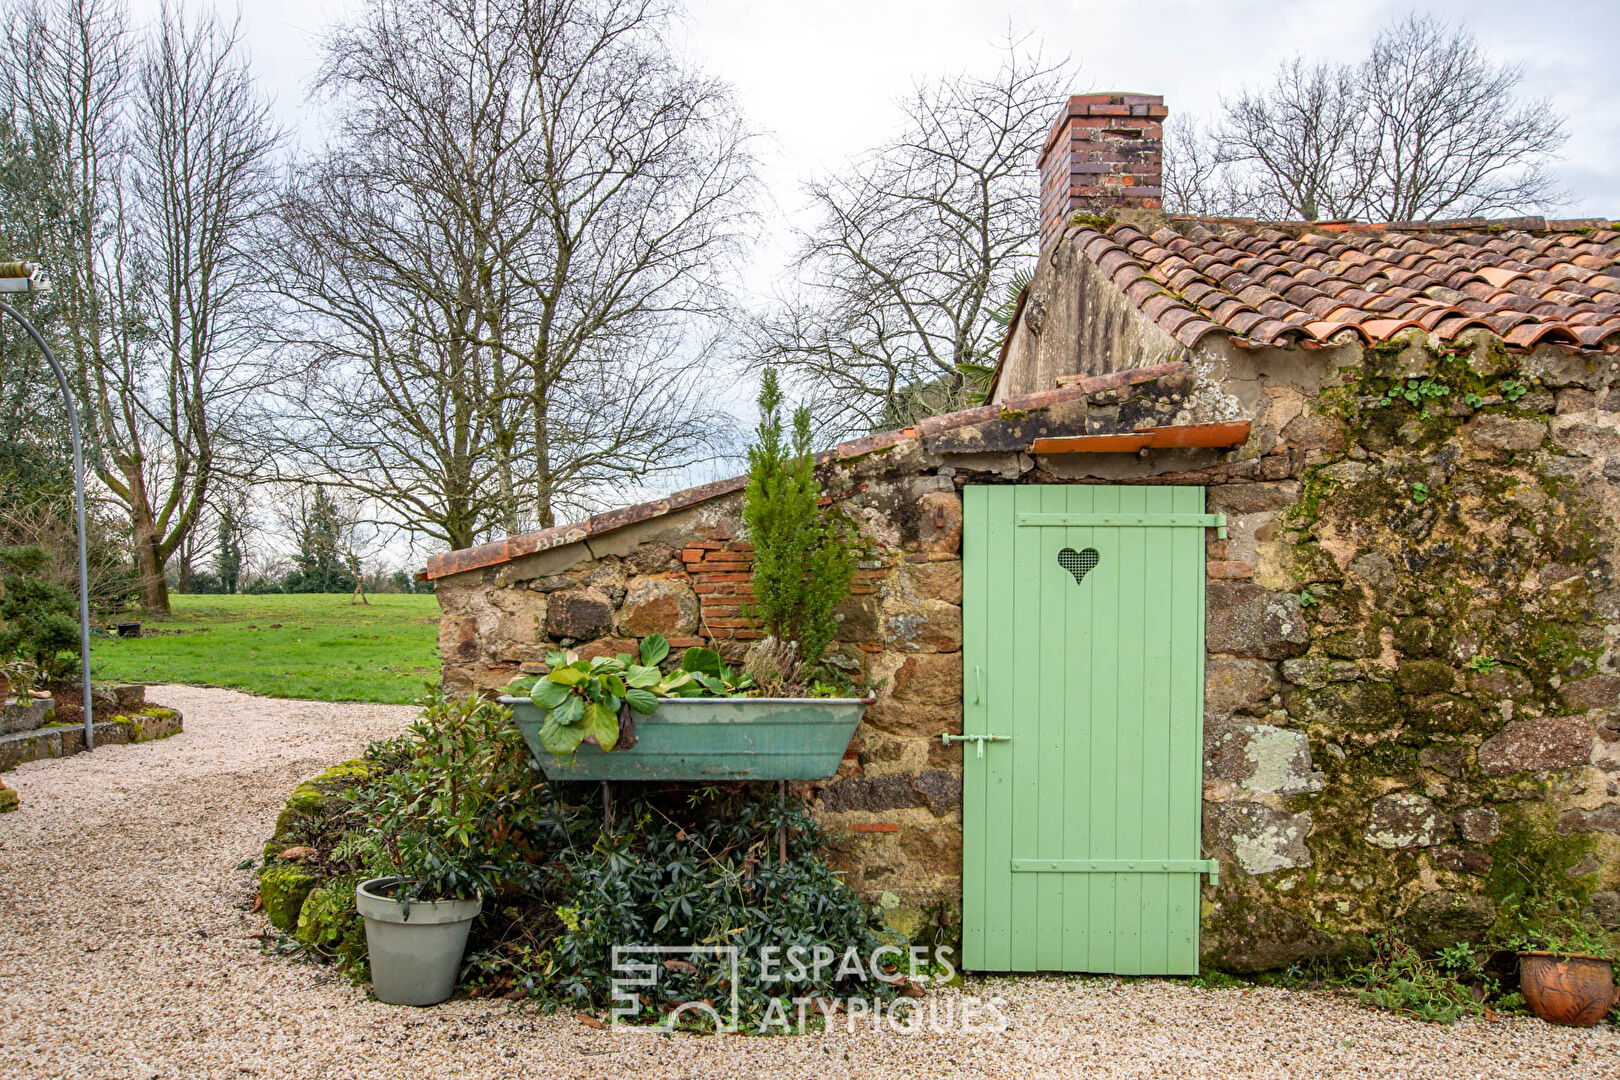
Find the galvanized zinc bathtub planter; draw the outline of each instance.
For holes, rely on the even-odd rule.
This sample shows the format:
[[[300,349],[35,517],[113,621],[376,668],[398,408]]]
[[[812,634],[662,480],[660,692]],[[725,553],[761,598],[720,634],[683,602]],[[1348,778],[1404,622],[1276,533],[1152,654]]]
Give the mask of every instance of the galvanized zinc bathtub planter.
[[[634,718],[637,741],[633,747],[605,753],[592,744],[582,744],[572,757],[560,759],[544,749],[538,737],[545,711],[527,698],[501,697],[500,702],[510,708],[531,752],[550,780],[724,781],[729,780],[818,780],[833,776],[871,699],[785,698],[661,698],[655,712]]]

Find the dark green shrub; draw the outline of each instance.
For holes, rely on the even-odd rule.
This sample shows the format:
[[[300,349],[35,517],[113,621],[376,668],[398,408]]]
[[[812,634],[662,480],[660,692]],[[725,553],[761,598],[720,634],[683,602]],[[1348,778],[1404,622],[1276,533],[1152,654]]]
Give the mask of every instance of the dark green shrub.
[[[774,999],[894,996],[892,984],[838,975],[836,962],[815,973],[807,961],[803,979],[763,979],[760,960],[762,946],[799,947],[810,957],[819,948],[841,958],[852,948],[865,961],[886,941],[872,910],[831,871],[820,851],[820,830],[801,805],[786,810],[790,840],[786,865],[778,863],[775,829],[783,814],[774,805],[742,796],[725,799],[696,813],[689,805],[678,823],[668,809],[641,798],[630,802],[616,826],[601,832],[595,845],[560,853],[567,875],[567,902],[558,912],[567,929],[557,940],[553,962],[558,996],[585,1008],[609,1005],[613,945],[726,945],[740,949],[739,1016],[745,1028],[757,1026]],[[644,1019],[656,1019],[679,1002],[728,999],[729,965],[723,958],[693,957],[689,966],[665,971],[655,987],[644,988]]]
[[[555,830],[546,812],[551,801],[536,792],[545,783],[504,707],[475,696],[451,700],[434,687],[428,694],[423,714],[404,739],[388,742],[368,756],[399,762],[351,794],[347,836],[334,853],[339,862],[356,865],[374,876],[399,876],[407,881],[394,895],[404,900],[483,897],[492,898],[509,889],[532,887],[542,873],[541,864],[555,839]]]
[[[799,668],[818,663],[837,630],[834,610],[849,594],[856,566],[856,551],[846,524],[820,507],[821,487],[815,476],[808,409],[802,406],[793,413],[791,441],[784,432],[782,397],[774,369],[766,369],[759,399],[761,418],[749,453],[750,469],[745,495],[744,521],[754,549],[752,577],[754,609],[776,647],[775,661],[782,678],[791,685],[800,682]]]
[[[48,678],[62,678],[71,672],[80,640],[77,599],[69,591],[46,580],[42,574],[48,560],[48,554],[38,546],[0,548],[0,654],[0,661],[17,658],[31,662]]]

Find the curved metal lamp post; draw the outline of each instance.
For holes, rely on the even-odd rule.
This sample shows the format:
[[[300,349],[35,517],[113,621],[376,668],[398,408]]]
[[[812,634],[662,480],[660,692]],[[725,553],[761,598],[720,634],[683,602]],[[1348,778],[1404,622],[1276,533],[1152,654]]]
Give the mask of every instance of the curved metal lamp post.
[[[74,398],[64,371],[41,334],[23,315],[9,304],[0,300],[0,311],[21,325],[48,361],[60,388],[68,413],[74,462],[75,496],[81,641],[81,675],[83,694],[84,750],[92,750],[94,745],[92,695],[90,671],[90,631],[84,491],[84,473],[80,425]],[[50,291],[51,285],[37,264],[26,262],[0,262],[0,293],[38,293]]]

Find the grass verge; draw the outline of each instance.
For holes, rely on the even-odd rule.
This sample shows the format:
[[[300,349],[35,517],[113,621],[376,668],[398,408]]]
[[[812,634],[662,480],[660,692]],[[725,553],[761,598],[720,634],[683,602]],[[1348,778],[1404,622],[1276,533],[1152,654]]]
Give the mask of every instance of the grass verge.
[[[143,637],[97,639],[93,645],[92,670],[94,679],[178,683],[227,687],[270,696],[318,700],[409,704],[419,697],[424,681],[438,678],[437,627],[439,610],[433,595],[387,594],[372,596],[368,605],[350,604],[347,594],[278,594],[253,596],[175,595],[172,614],[164,618],[142,617]]]

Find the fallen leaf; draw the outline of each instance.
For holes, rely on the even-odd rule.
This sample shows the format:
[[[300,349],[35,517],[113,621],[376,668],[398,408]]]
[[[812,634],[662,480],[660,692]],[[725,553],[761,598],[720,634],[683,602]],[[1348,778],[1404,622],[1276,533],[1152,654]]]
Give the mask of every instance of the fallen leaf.
[[[598,1018],[589,1014],[582,1013],[578,1015],[579,1022],[586,1026],[595,1030],[602,1030],[606,1029],[608,1025]]]

